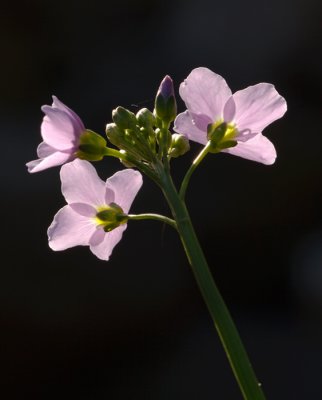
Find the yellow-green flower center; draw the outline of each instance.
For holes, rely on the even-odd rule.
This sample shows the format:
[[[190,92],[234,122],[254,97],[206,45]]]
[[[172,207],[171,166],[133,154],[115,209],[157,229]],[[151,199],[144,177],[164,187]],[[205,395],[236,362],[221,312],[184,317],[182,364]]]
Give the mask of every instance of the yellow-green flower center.
[[[114,203],[110,203],[109,205],[105,205],[97,207],[97,212],[94,218],[95,224],[100,227],[104,228],[104,231],[108,232],[123,224],[127,222],[127,215],[124,213],[122,208],[118,205]]]
[[[237,144],[236,138],[238,134],[238,131],[235,124],[225,122],[221,119],[211,124],[208,125],[207,130],[207,136],[209,141],[211,141],[212,147],[211,152],[218,152],[222,150],[227,148],[236,146]]]

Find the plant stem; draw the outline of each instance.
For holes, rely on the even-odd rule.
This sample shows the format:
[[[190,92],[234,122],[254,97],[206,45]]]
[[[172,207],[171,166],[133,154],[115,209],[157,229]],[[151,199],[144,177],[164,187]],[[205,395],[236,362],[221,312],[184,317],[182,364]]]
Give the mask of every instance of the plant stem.
[[[179,194],[181,199],[184,200],[185,195],[188,185],[190,179],[193,173],[197,167],[204,158],[208,153],[211,146],[211,142],[209,140],[206,145],[195,159],[186,174],[182,182],[182,183]]]
[[[127,215],[128,219],[131,220],[143,220],[148,219],[157,220],[161,222],[165,223],[171,226],[175,229],[177,229],[177,227],[176,222],[172,219],[162,215],[151,213],[146,213],[142,214],[138,214],[134,215],[134,214]]]
[[[166,198],[169,204],[174,218],[177,224],[178,231],[191,267],[200,290],[206,304],[214,322],[215,326],[240,389],[245,400],[266,400],[260,384],[257,379],[254,372],[237,330],[228,310],[214,281],[199,243],[196,235],[188,212],[182,197],[182,190],[180,198],[168,171],[164,170],[161,176],[161,187]]]

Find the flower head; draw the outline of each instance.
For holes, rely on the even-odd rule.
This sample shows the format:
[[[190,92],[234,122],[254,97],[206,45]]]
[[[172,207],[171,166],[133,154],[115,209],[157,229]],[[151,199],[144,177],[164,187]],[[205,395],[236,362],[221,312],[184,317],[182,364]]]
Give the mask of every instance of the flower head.
[[[48,230],[49,245],[52,249],[57,251],[80,245],[88,245],[90,249],[99,259],[108,260],[114,247],[121,239],[123,232],[126,228],[127,214],[134,199],[142,184],[142,177],[140,173],[131,169],[127,169],[117,172],[105,182],[99,178],[94,167],[87,161],[76,159],[74,161],[63,166],[60,173],[62,185],[62,191],[67,203],[55,216],[53,221]]]
[[[37,149],[38,160],[31,161],[26,164],[29,172],[37,172],[55,166],[61,165],[76,158],[76,153],[78,149],[81,134],[86,131],[83,123],[76,113],[63,104],[57,97],[53,96],[53,101],[52,106],[45,105],[41,108],[45,115],[42,122],[41,129],[41,133],[43,140],[39,145]]]
[[[187,110],[177,116],[174,128],[176,132],[186,135],[189,139],[205,145],[209,138],[207,134],[214,131],[225,121],[226,130],[221,138],[222,142],[219,150],[251,160],[267,164],[273,164],[276,157],[276,152],[272,143],[262,135],[263,129],[271,123],[283,116],[287,108],[285,99],[277,92],[273,85],[266,83],[260,83],[237,92],[233,94],[224,79],[219,75],[206,68],[201,67],[193,70],[184,82],[180,86],[179,92],[186,105]],[[225,139],[228,145],[225,149]]]

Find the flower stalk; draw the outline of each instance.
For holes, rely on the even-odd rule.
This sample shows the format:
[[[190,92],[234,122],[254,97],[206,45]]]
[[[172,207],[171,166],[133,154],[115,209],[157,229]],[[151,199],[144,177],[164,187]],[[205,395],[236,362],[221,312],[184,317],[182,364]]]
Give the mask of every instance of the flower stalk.
[[[257,379],[235,325],[216,285],[211,274],[204,255],[194,230],[188,211],[182,198],[178,193],[168,172],[164,171],[162,178],[162,190],[168,202],[177,225],[178,230],[182,243],[193,273],[201,293],[211,316],[235,377],[245,400],[266,400],[260,384]]]

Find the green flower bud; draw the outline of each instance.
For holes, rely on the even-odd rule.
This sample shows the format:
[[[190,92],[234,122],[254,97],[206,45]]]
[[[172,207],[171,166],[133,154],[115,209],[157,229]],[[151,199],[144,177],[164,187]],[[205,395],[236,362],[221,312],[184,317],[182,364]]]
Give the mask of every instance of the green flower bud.
[[[123,142],[124,132],[123,132],[117,127],[115,123],[111,123],[106,125],[106,135],[110,142],[117,147],[121,147],[121,146]]]
[[[170,156],[175,158],[180,156],[184,154],[188,151],[189,151],[190,147],[189,141],[187,137],[181,134],[173,134],[172,137],[171,148],[170,146],[169,154]]]
[[[168,124],[174,120],[176,116],[177,112],[177,108],[172,79],[168,76],[166,76],[161,83],[155,99],[155,111],[156,117],[160,119],[164,122]]]
[[[136,127],[137,123],[137,122],[135,114],[124,108],[120,106],[118,107],[112,111],[112,118],[115,124],[116,124],[118,128],[123,130],[126,129],[132,129]]]
[[[136,117],[138,123],[140,127],[149,128],[153,128],[154,125],[155,127],[155,117],[151,111],[146,108],[142,108],[137,112]]]
[[[78,158],[90,161],[96,161],[100,160],[104,157],[106,146],[106,140],[100,135],[90,130],[86,130],[80,135],[78,150],[76,154]]]

